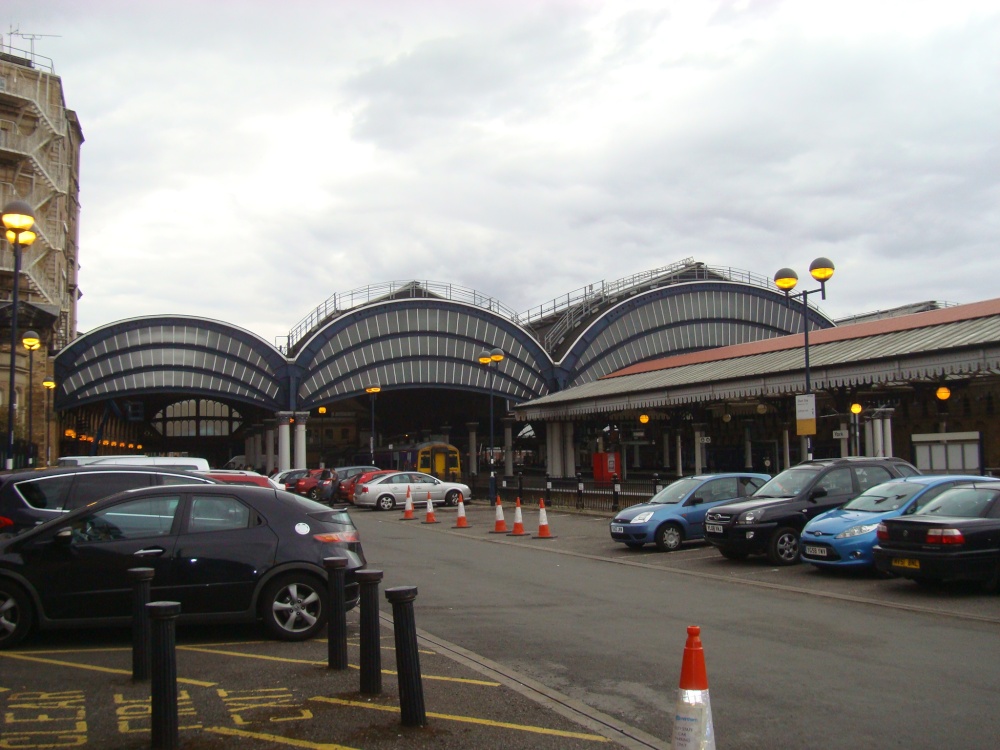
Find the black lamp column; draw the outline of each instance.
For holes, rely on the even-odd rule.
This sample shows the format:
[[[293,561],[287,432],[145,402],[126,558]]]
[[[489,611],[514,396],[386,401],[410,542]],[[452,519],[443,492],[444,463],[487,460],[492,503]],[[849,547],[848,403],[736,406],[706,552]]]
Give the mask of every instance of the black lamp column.
[[[28,466],[34,466],[33,424],[33,352],[41,347],[41,342],[37,333],[32,330],[25,332],[22,338],[22,344],[29,354],[28,403],[28,434]]]
[[[375,404],[377,395],[381,389],[380,385],[376,383],[364,389],[371,397],[371,432],[369,441],[371,464],[375,466],[374,446],[375,448]]]
[[[488,351],[484,350],[478,357],[479,363],[490,368],[490,431],[489,454],[489,464],[490,468],[489,487],[490,504],[495,505],[497,494],[497,484],[495,468],[494,437],[494,397],[496,373],[500,362],[505,358],[505,353],[498,347]]]

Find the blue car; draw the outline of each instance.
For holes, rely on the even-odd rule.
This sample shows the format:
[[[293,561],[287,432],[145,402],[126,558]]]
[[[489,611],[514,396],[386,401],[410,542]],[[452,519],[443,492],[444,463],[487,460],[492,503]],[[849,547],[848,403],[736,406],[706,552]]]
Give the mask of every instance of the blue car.
[[[876,529],[883,519],[913,514],[947,489],[968,482],[1000,481],[996,479],[973,475],[925,475],[894,479],[874,486],[839,508],[820,514],[806,524],[800,536],[801,559],[823,569],[838,568],[859,568],[874,567],[873,549],[877,542]]]
[[[618,513],[610,523],[611,538],[637,550],[647,543],[654,544],[661,551],[675,551],[685,540],[699,540],[704,538],[704,520],[707,510],[719,504],[749,496],[770,479],[770,475],[753,473],[723,473],[680,478],[665,487],[647,502],[627,508]]]

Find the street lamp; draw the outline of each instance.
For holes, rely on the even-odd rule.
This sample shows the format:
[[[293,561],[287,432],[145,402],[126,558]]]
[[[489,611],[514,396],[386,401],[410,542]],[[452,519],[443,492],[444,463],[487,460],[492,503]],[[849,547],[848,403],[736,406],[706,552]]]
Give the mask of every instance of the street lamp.
[[[12,284],[11,311],[10,360],[8,398],[8,429],[7,452],[5,458],[5,469],[13,470],[14,437],[15,367],[17,340],[17,323],[19,299],[19,279],[21,267],[21,248],[30,246],[36,240],[36,233],[33,229],[35,220],[32,208],[26,201],[14,200],[3,207],[1,219],[5,230],[6,239],[10,243],[14,256],[14,268]]]
[[[51,429],[50,422],[52,394],[56,386],[56,382],[50,375],[43,380],[42,385],[46,390],[46,410],[45,423],[46,437],[45,441],[46,451],[46,465],[51,465]]]
[[[782,268],[774,276],[775,285],[784,292],[787,300],[798,298],[802,300],[804,339],[805,395],[796,399],[797,433],[805,438],[806,460],[812,460],[811,436],[816,433],[815,398],[811,388],[809,352],[808,294],[819,292],[825,301],[825,283],[833,276],[834,268],[833,262],[823,256],[812,261],[809,269],[811,276],[820,283],[819,289],[803,290],[795,294],[791,294],[798,281],[798,275],[791,268]]]
[[[34,330],[29,330],[22,335],[22,344],[29,354],[28,402],[28,466],[34,465],[33,426],[33,352],[41,347],[41,341],[39,336]]]
[[[490,427],[489,460],[490,469],[489,486],[490,502],[491,506],[495,505],[497,493],[497,487],[495,471],[494,438],[494,393],[496,372],[499,367],[499,363],[504,360],[505,354],[499,347],[491,350],[483,350],[478,357],[478,362],[482,365],[490,368]]]
[[[364,389],[371,397],[371,421],[370,448],[371,464],[375,466],[374,446],[375,448],[375,403],[377,395],[381,389],[380,385],[376,383]]]

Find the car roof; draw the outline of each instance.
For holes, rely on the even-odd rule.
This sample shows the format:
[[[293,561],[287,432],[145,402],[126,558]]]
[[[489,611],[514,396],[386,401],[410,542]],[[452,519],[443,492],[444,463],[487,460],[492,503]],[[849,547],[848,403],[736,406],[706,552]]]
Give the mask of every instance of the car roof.
[[[903,477],[898,477],[888,480],[884,483],[901,483],[906,482],[929,485],[950,481],[960,481],[967,482],[982,481],[987,482],[1000,481],[1000,478],[976,475],[954,474],[948,474],[944,475],[918,475]]]
[[[64,467],[55,467],[38,470],[18,470],[0,475],[0,485],[20,481],[45,477],[88,473],[115,472],[167,474],[175,474],[203,478],[199,472],[193,470],[174,468],[169,466],[125,465],[116,465],[106,464],[102,465],[88,464]]]

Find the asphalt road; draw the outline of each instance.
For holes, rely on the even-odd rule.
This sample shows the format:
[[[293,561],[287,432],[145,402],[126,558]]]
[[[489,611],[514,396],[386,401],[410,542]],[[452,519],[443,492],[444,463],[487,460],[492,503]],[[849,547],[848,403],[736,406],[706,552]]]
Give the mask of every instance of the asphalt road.
[[[927,591],[907,581],[821,574],[805,565],[777,569],[762,560],[726,561],[711,548],[697,545],[669,554],[630,550],[609,540],[606,519],[548,510],[551,540],[490,534],[496,519],[491,508],[474,504],[466,509],[472,529],[453,529],[454,510],[437,510],[437,525],[400,521],[401,513],[353,510],[370,566],[385,570],[384,586],[417,584],[416,623],[419,629],[552,690],[634,730],[650,747],[667,747],[687,625],[701,625],[719,749],[896,747],[900,748],[995,747],[1000,725],[996,706],[1000,691],[1000,598],[971,590]],[[537,531],[538,510],[524,508],[525,529]],[[505,508],[507,525],[512,526],[512,508]]]

